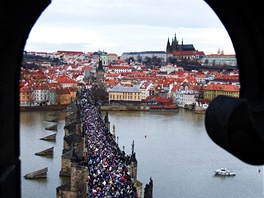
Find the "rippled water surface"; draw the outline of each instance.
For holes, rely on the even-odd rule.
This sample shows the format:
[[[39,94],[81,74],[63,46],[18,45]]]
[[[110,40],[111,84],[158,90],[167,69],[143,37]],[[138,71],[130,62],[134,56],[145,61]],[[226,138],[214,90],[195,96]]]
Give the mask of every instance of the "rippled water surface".
[[[124,149],[127,154],[131,154],[132,148],[131,144],[134,140],[135,145],[134,149],[138,162],[138,179],[142,182],[144,187],[152,176],[154,187],[153,194],[155,198],[221,198],[225,197],[230,198],[263,198],[263,172],[262,167],[258,167],[246,164],[225,151],[211,141],[205,130],[204,123],[204,115],[193,113],[183,109],[178,112],[109,112],[109,119],[112,132],[114,124],[118,143],[121,149]],[[64,113],[60,113],[59,117],[58,128],[57,132],[46,130],[44,128],[53,124],[46,121],[55,117],[49,112],[20,112],[20,118],[21,122],[20,127],[20,141],[22,168],[21,172],[22,194],[22,198],[27,198],[32,197],[37,198],[49,198],[56,197],[56,187],[67,181],[67,178],[60,178],[59,173],[61,165],[61,159],[64,131]],[[48,178],[39,180],[26,180],[22,177],[28,173],[48,166]],[[236,172],[237,175],[233,177],[217,177],[213,175],[213,171],[221,167],[226,167]],[[35,153],[46,149],[54,146],[54,158],[49,158],[36,156]],[[51,142],[40,140],[41,137],[56,133],[56,142]],[[257,168],[262,168],[260,174]]]

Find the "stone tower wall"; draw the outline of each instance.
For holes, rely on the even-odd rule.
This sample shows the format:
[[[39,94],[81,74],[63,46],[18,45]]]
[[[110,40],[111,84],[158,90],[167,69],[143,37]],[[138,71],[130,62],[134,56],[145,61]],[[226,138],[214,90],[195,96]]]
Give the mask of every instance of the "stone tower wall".
[[[73,164],[71,168],[71,191],[73,192],[77,192],[79,198],[80,197],[85,197],[87,193],[87,183],[88,171],[88,167],[78,166]]]

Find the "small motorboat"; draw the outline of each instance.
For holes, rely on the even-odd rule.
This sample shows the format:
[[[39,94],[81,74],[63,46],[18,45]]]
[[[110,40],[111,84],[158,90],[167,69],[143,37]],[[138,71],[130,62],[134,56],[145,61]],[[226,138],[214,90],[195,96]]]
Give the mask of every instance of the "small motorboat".
[[[217,169],[213,172],[215,172],[215,175],[230,176],[235,176],[236,174],[236,173],[225,168],[219,168],[221,169]]]

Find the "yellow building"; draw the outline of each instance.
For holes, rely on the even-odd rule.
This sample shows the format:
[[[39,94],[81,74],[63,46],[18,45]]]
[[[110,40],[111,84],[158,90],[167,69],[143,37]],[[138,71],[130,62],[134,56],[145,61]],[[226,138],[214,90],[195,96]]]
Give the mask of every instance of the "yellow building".
[[[141,101],[142,97],[142,94],[140,90],[136,87],[125,87],[119,84],[113,88],[109,90],[109,101],[126,101],[130,102],[135,101]]]
[[[203,96],[203,97],[207,99],[212,100],[219,95],[223,95],[231,97],[239,97],[240,90],[240,86],[229,84],[210,84],[204,89]]]

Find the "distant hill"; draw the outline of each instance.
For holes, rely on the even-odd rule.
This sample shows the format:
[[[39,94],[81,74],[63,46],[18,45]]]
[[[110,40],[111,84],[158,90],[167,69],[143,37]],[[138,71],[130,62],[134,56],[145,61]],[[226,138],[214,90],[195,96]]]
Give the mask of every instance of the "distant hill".
[[[45,57],[40,56],[36,55],[29,54],[25,54],[24,53],[22,62],[21,67],[31,69],[37,69],[39,68],[41,63],[47,62],[51,64],[51,66],[56,65],[64,64],[64,62],[57,58]]]

